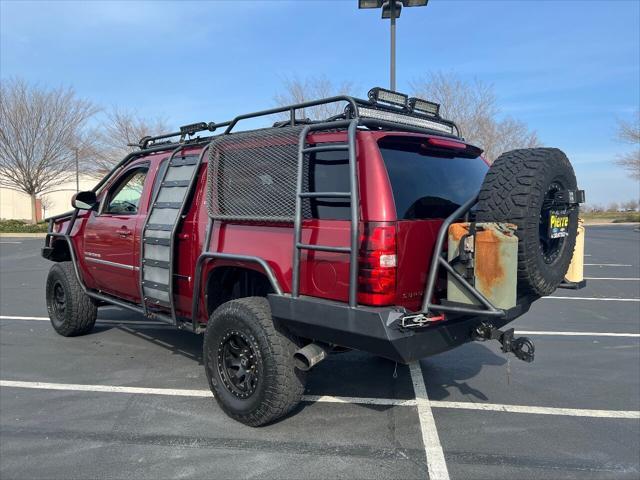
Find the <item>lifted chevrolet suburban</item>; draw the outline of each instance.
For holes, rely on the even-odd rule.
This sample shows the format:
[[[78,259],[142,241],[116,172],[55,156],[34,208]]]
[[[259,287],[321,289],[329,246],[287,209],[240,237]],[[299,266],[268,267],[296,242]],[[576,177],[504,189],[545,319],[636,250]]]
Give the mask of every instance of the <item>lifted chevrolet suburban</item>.
[[[465,142],[456,124],[439,116],[439,104],[374,87],[366,99],[340,96],[242,115],[223,123],[198,123],[181,127],[179,132],[141,139],[137,150],[122,160],[93,190],[74,195],[72,212],[51,218],[42,256],[54,262],[45,285],[48,310],[54,330],[67,337],[90,333],[101,305],[116,305],[204,336],[203,361],[211,390],[222,409],[235,420],[254,426],[269,423],[290,412],[303,395],[306,372],[334,350],[358,349],[404,364],[476,340],[497,339],[505,351],[527,361],[533,360],[534,346],[528,338],[514,338],[513,331],[499,329],[528,310],[532,302],[563,284],[576,244],[579,202],[585,201],[567,157],[557,148],[534,148],[506,152],[490,166],[481,155],[482,149]],[[305,108],[331,103],[344,104],[344,113],[318,122],[296,116]],[[239,130],[244,120],[286,114],[289,118],[265,129]]]

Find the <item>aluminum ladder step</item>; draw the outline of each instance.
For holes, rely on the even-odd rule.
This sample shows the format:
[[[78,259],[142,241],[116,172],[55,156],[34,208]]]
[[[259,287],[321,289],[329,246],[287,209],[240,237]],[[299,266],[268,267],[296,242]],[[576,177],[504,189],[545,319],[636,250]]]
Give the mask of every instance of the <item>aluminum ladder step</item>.
[[[192,191],[204,154],[209,148],[205,147],[198,155],[189,154],[178,156],[184,147],[181,146],[174,150],[168,160],[157,190],[152,201],[142,232],[140,278],[140,289],[142,297],[142,305],[145,313],[168,323],[177,325],[177,320],[173,292],[173,263],[176,233]],[[171,310],[169,315],[148,309],[162,308]]]

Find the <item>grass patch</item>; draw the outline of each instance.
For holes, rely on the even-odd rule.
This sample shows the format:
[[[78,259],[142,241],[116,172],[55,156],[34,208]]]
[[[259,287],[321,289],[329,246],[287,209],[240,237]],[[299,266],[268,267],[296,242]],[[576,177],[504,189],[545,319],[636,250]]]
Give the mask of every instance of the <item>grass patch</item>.
[[[587,223],[591,222],[614,223],[640,222],[640,212],[581,212],[580,217],[584,219]]]
[[[0,220],[0,233],[46,233],[48,224],[47,222],[41,222],[37,224],[33,225],[21,220]]]

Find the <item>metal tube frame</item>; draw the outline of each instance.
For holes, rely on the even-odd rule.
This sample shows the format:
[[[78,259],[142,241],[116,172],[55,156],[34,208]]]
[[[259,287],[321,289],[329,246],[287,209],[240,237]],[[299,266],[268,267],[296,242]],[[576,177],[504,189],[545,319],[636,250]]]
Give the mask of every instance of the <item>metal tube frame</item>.
[[[370,118],[358,117],[358,105],[369,105],[368,101],[346,96],[334,96],[326,99],[301,103],[237,116],[230,121],[217,124],[210,124],[211,128],[227,126],[223,134],[230,134],[239,121],[288,111],[290,115],[290,125],[295,126],[295,111],[327,103],[344,102],[348,103],[351,119],[312,124],[304,128],[300,136],[299,155],[302,160],[306,136],[311,131],[347,128],[347,137],[349,156],[351,215],[350,245],[349,304],[352,308],[357,306],[359,203],[357,168],[356,135],[358,126],[446,136],[455,136],[423,128]],[[439,231],[426,283],[421,313],[427,314],[433,311],[492,316],[500,317],[505,316],[505,311],[494,307],[475,287],[470,284],[441,256],[449,226],[461,217],[468,218],[468,212],[477,201],[477,194],[466,202],[444,221]],[[84,293],[92,298],[148,315],[141,286],[141,306],[88,290],[81,277],[71,235],[79,210],[75,210],[48,218],[49,230],[45,239],[45,245],[50,246],[51,237],[64,238],[68,245],[76,276]],[[284,294],[272,269],[264,259],[258,257],[215,252],[209,252],[214,222],[209,219],[202,251],[196,262],[194,289],[192,303],[192,328],[195,333],[199,330],[198,316],[202,269],[205,262],[214,259],[256,263],[264,270],[276,295]],[[481,303],[485,310],[436,304],[431,303],[440,266],[447,270],[469,293]],[[180,135],[180,132],[150,138],[145,141],[141,150],[129,154],[112,169],[92,190],[96,192],[120,170],[136,158],[152,153],[174,149],[171,156],[190,145],[198,146],[210,141],[210,137],[185,142],[173,143],[147,147],[149,141]],[[301,215],[296,215],[294,226],[294,249],[292,297],[299,297],[299,277],[300,261],[299,248],[301,233]],[[301,212],[301,201],[303,197],[312,197],[301,192],[302,162],[298,164],[298,189],[296,197],[296,212]],[[65,233],[53,232],[54,220],[71,217]],[[454,123],[438,118],[438,122],[449,124],[459,131]],[[343,192],[326,192],[332,195],[343,196]],[[207,148],[200,153],[200,165]],[[171,314],[177,323],[174,309]],[[142,284],[142,270],[139,278]]]

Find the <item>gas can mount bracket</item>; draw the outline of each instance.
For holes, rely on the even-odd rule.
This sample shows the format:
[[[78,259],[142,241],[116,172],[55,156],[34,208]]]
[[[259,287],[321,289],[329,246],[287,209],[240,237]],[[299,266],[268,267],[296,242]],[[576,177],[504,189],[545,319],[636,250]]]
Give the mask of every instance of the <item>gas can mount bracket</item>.
[[[473,331],[472,335],[473,339],[477,341],[496,340],[500,343],[502,352],[507,353],[513,353],[519,359],[528,363],[533,362],[535,355],[535,347],[531,339],[527,337],[514,337],[515,332],[513,328],[503,331],[496,328],[491,323],[483,322]]]

